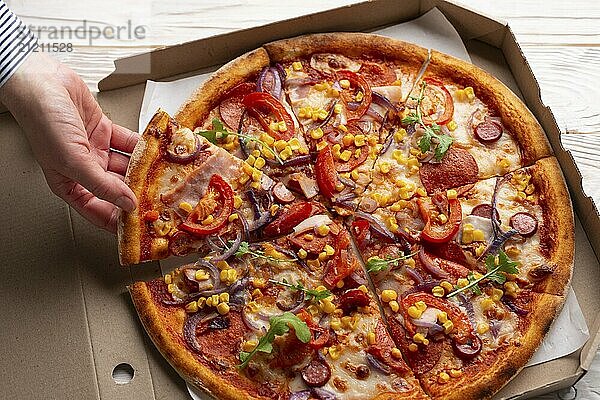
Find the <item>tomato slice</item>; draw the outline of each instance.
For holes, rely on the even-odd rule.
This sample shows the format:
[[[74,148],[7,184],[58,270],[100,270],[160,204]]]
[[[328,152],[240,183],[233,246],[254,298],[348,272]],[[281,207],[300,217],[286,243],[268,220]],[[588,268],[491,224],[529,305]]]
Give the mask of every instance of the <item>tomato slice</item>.
[[[339,161],[335,161],[335,168],[337,172],[350,172],[360,165],[365,162],[369,154],[369,147],[367,146],[357,147],[353,145],[343,148],[343,150],[351,150],[352,154],[351,158],[347,162]],[[360,148],[360,152],[358,157],[355,157],[355,151]]]
[[[378,321],[375,329],[376,341],[367,348],[367,352],[383,363],[390,367],[394,371],[401,374],[409,370],[407,365],[402,358],[398,359],[392,356],[392,350],[396,345],[388,333],[382,321]]]
[[[462,209],[458,199],[448,199],[449,213],[448,220],[443,224],[439,223],[431,218],[431,208],[428,203],[429,199],[423,198],[418,198],[417,201],[422,217],[426,223],[421,235],[422,239],[430,243],[444,243],[449,241],[458,232],[462,219]]]
[[[211,175],[206,193],[200,200],[184,222],[179,225],[179,229],[195,235],[208,235],[219,231],[226,223],[234,208],[234,195],[231,186],[219,175]],[[205,225],[202,223],[209,215],[213,215],[213,221]],[[215,210],[219,213],[214,215]]]
[[[384,86],[391,85],[397,78],[395,72],[391,68],[384,64],[379,64],[367,62],[363,62],[363,63],[358,72],[370,85],[371,87]]]
[[[464,266],[458,263],[433,255],[422,249],[419,255],[419,260],[423,263],[428,263],[434,267],[432,268],[438,268],[446,273],[455,280],[459,278],[465,278],[469,274],[470,270]]]
[[[402,298],[401,302],[402,310],[406,328],[411,335],[415,334],[417,329],[408,313],[408,308],[419,301],[423,301],[428,307],[432,307],[447,313],[448,319],[451,320],[454,326],[449,335],[459,343],[464,343],[475,336],[473,329],[467,315],[461,311],[459,307],[444,299],[436,297],[431,294],[422,292],[411,293]]]
[[[445,124],[453,118],[454,108],[453,100],[451,95],[442,82],[434,78],[425,78],[424,80],[427,84],[425,89],[424,98],[421,104],[422,119],[424,123],[430,125],[434,123],[441,125]],[[443,112],[439,112],[439,107],[443,107]],[[432,115],[437,114],[435,118]],[[427,110],[423,108],[427,106]]]
[[[326,285],[330,288],[334,288],[338,282],[350,275],[357,267],[356,260],[353,259],[351,252],[349,248],[350,242],[348,235],[344,233],[341,233],[336,237],[335,252],[332,258],[328,261],[325,274],[323,280]]]
[[[329,329],[324,328],[320,326],[314,322],[311,316],[305,309],[301,309],[297,315],[301,320],[305,322],[310,330],[311,334],[311,339],[309,344],[312,348],[317,350],[323,347],[328,343],[330,338],[330,334]]]
[[[223,122],[232,130],[237,130],[239,126],[242,115],[244,111],[243,99],[246,95],[255,91],[256,89],[256,84],[252,82],[244,82],[239,84],[226,93],[219,106],[219,113]],[[201,120],[197,122],[200,124],[205,121]]]
[[[353,233],[357,243],[361,249],[365,245],[370,236],[370,225],[369,221],[362,219],[357,218],[352,222],[351,229],[352,233]]]
[[[311,204],[307,202],[300,202],[290,206],[289,208],[285,210],[273,221],[266,226],[263,230],[263,234],[269,237],[273,237],[289,233],[293,230],[294,227],[304,220],[311,216],[312,208]]]
[[[347,80],[350,82],[350,88],[344,89],[339,93],[346,106],[347,112],[347,116],[349,121],[360,119],[367,111],[372,101],[372,92],[369,85],[363,77],[351,71],[345,70],[336,71],[336,77],[338,81]],[[355,96],[360,92],[362,92],[362,99],[358,102]]]
[[[243,100],[243,104],[259,121],[262,127],[274,138],[278,140],[289,140],[294,136],[295,132],[294,121],[281,102],[267,92],[254,92],[245,96]],[[270,119],[274,122],[285,122],[287,130],[283,132],[276,130],[270,128]]]
[[[317,156],[315,167],[316,180],[321,193],[328,198],[332,198],[336,192],[337,174],[331,149],[332,148],[328,145],[320,150]]]

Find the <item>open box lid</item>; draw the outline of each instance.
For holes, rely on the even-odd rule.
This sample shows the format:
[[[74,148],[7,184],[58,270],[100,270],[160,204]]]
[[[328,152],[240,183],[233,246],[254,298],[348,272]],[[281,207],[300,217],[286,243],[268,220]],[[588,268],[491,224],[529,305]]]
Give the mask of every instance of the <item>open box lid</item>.
[[[6,156],[2,162],[6,173],[0,180],[6,190],[0,197],[11,212],[7,229],[0,231],[0,238],[11,245],[2,258],[5,281],[0,292],[0,302],[6,305],[0,350],[5,356],[0,375],[4,395],[9,398],[37,397],[62,398],[144,399],[153,398],[188,398],[183,382],[156,350],[143,331],[125,288],[131,281],[148,279],[161,273],[158,263],[147,263],[140,267],[122,268],[118,265],[116,241],[113,236],[99,231],[50,194],[18,128],[8,114],[2,114],[0,136]],[[580,175],[571,156],[560,146],[560,133],[551,112],[541,102],[538,85],[509,27],[504,23],[446,1],[408,0],[401,3],[393,0],[376,0],[157,50],[117,61],[115,72],[100,82],[99,101],[108,115],[123,125],[136,128],[145,80],[174,78],[209,70],[265,42],[306,33],[330,31],[368,31],[414,18],[437,6],[454,25],[463,38],[474,63],[490,71],[523,98],[545,129],[564,171],[578,215],[585,225],[577,224],[576,268],[573,283],[589,327],[592,338],[581,351],[560,359],[526,369],[498,395],[498,399],[533,395],[573,384],[590,365],[600,340],[599,294],[594,282],[600,282],[600,270],[596,256],[600,248],[600,221],[592,201],[583,193]],[[116,384],[112,377],[113,369],[120,363],[131,364],[136,374],[128,384]],[[25,332],[31,332],[32,337],[24,339]]]

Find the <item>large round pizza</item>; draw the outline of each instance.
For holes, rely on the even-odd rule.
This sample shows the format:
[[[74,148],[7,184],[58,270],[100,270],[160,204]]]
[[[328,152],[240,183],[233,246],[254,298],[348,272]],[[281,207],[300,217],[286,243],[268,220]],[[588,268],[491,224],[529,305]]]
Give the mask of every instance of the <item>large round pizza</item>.
[[[574,244],[572,207],[561,171],[540,125],[520,100],[500,82],[477,67],[444,54],[377,35],[350,33],[307,35],[271,43],[238,58],[216,71],[172,117],[159,110],[145,131],[132,156],[126,179],[140,201],[137,210],[122,214],[118,233],[122,265],[192,254],[194,261],[151,281],[134,283],[129,289],[143,325],[161,353],[186,381],[220,399],[487,399],[514,377],[536,350],[563,303],[572,272]]]

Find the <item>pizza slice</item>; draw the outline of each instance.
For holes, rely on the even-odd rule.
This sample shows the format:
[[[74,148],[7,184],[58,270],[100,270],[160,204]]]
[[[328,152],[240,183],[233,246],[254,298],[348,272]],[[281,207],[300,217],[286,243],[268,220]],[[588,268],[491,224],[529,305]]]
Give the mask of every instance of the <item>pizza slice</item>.
[[[315,165],[315,178],[321,193],[340,214],[356,208],[359,196],[369,184],[374,161],[389,143],[388,139],[394,128],[398,112],[412,88],[421,67],[427,58],[427,51],[416,46],[372,35],[356,34],[321,34],[280,41],[264,45],[272,61],[281,64],[286,72],[284,87],[291,106],[301,125],[311,153],[317,154]],[[384,42],[385,46],[373,46]]]
[[[225,259],[221,253],[209,255],[150,282],[136,282],[130,289],[135,306],[148,333],[158,348],[179,373],[189,382],[219,398],[287,398],[294,399],[323,398],[372,399],[428,399],[386,329],[373,296],[367,287],[366,279],[350,246],[348,233],[325,214],[317,214],[310,222],[296,226],[295,233],[274,241],[251,244],[244,241],[234,254]],[[336,248],[331,252],[326,248],[316,260],[307,255],[309,251],[297,246],[297,236],[309,234],[333,244]],[[331,270],[347,272],[346,276],[334,282],[322,278]]]
[[[286,233],[297,222],[309,217],[314,212],[313,205],[300,201],[280,182],[275,182],[258,168],[233,156],[224,150],[210,143],[205,137],[205,132],[182,127],[162,111],[158,111],[152,119],[135,149],[127,172],[126,181],[134,191],[139,201],[139,207],[131,213],[123,213],[120,218],[118,235],[121,264],[130,264],[148,260],[161,259],[171,255],[181,256],[193,252],[205,252],[212,248],[223,248],[223,243],[260,240],[265,237],[276,237]]]
[[[469,64],[467,75],[464,64],[434,51],[422,80],[417,83],[405,103],[401,118],[401,124],[386,150],[377,160],[373,174],[373,183],[368,187],[360,208],[368,213],[378,206],[385,206],[401,199],[406,200],[417,194],[430,194],[496,176],[502,176],[519,168],[530,165],[552,153],[544,133],[533,116],[513,93],[501,83],[476,67]],[[461,68],[452,71],[453,66],[461,64]]]

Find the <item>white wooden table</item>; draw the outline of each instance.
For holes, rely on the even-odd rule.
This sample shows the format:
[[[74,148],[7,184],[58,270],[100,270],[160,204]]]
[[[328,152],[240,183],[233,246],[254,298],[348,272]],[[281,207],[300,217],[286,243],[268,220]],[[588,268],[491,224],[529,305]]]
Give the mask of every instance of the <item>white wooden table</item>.
[[[175,1],[153,0],[78,0],[5,0],[9,6],[47,42],[71,42],[74,46],[74,52],[56,53],[59,58],[80,74],[91,89],[95,89],[98,81],[112,71],[114,59],[168,45],[268,23],[330,8],[358,2],[357,0],[226,0],[181,0]],[[600,205],[600,1],[594,0],[505,0],[499,1],[479,0],[461,0],[462,4],[509,22],[542,88],[542,100],[552,108],[561,128],[563,145],[572,151],[583,175],[586,192]],[[88,39],[72,38],[52,38],[52,27],[68,26],[74,29],[81,26],[84,19],[88,24],[103,29],[108,26],[144,25],[145,39],[129,38],[124,30],[120,39],[97,38],[90,44]],[[579,399],[600,400],[600,355],[598,355],[591,371],[577,385]],[[542,399],[574,398],[568,395],[555,393]]]

